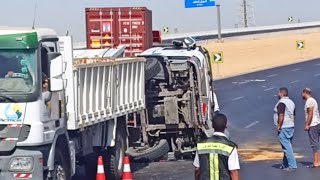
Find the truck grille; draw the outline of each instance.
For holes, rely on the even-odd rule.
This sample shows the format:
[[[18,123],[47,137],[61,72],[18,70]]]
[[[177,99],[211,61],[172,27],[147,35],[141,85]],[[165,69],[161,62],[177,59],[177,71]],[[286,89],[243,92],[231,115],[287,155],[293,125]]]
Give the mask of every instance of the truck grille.
[[[0,152],[4,152],[13,150],[15,147],[17,142],[19,142],[23,141],[27,139],[30,131],[30,127],[32,127],[28,125],[14,124],[6,124],[4,125],[0,125]]]

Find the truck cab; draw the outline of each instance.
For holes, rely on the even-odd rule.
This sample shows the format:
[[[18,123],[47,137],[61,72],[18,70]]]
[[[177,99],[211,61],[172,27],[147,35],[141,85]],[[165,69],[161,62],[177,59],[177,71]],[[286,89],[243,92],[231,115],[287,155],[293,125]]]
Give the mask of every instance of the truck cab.
[[[70,162],[70,156],[66,156],[62,159],[62,153],[53,148],[59,143],[63,143],[68,145],[68,138],[66,135],[64,109],[63,104],[64,98],[63,94],[64,82],[62,78],[63,70],[63,65],[61,55],[58,51],[58,38],[54,30],[46,29],[16,28],[2,28],[0,31],[0,60],[1,64],[0,71],[0,179],[17,179],[22,177],[32,179],[32,177],[43,178],[43,169],[45,169],[48,177],[52,176],[51,172],[57,170],[55,163],[64,161],[66,165],[64,166],[69,168]],[[69,149],[63,154],[69,154]]]

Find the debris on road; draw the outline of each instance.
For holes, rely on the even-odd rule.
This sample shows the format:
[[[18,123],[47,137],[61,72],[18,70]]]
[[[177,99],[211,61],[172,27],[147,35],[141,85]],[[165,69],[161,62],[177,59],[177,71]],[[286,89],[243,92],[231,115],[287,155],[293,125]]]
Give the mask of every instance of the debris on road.
[[[283,152],[281,149],[279,144],[275,143],[254,143],[256,144],[245,145],[239,148],[238,152],[242,162],[248,162],[265,161],[278,160],[282,160],[283,158]],[[303,157],[303,156],[297,153],[295,153],[295,157],[298,159],[304,158]]]

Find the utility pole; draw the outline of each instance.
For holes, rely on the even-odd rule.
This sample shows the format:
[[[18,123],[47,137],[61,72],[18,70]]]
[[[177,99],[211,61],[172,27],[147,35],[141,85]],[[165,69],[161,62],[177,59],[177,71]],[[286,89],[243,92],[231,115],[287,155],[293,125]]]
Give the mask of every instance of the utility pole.
[[[254,0],[239,0],[240,6],[239,12],[240,10],[239,19],[239,24],[246,28],[246,27],[253,26],[255,25],[254,8]]]
[[[248,27],[248,20],[247,13],[248,15],[247,10],[247,0],[243,0],[243,19],[244,23],[243,21],[244,27]]]
[[[221,41],[221,19],[220,8],[220,4],[218,4],[216,5],[217,11],[217,16],[218,30],[218,41]]]

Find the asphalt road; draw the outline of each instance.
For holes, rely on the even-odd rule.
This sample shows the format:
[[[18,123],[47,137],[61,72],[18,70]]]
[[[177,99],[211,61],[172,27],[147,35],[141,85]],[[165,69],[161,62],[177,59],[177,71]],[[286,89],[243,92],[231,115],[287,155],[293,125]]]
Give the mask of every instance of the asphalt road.
[[[296,105],[296,110],[297,114],[296,119],[295,135],[293,144],[295,153],[298,153],[302,158],[298,159],[298,170],[294,172],[284,172],[276,168],[282,161],[276,160],[249,162],[241,161],[241,179],[248,180],[283,180],[287,179],[294,180],[320,180],[320,169],[308,169],[305,167],[311,160],[311,148],[310,150],[307,134],[303,131],[304,115],[304,103],[300,95],[302,89],[307,86],[311,88],[316,99],[320,104],[320,59],[315,60],[287,66],[248,74],[222,80],[216,81],[215,86],[222,112],[228,115],[229,121],[228,127],[230,130],[232,140],[238,144],[240,148],[245,145],[253,145],[258,144],[266,146],[278,143],[273,125],[273,109],[277,99],[276,95],[279,88],[283,86],[288,87],[289,91],[289,95]],[[168,179],[185,180],[193,179],[193,169],[192,162],[188,161],[182,161],[178,162],[162,162],[152,163],[148,165],[140,164],[132,164],[134,175],[134,179],[149,180],[164,180]]]

